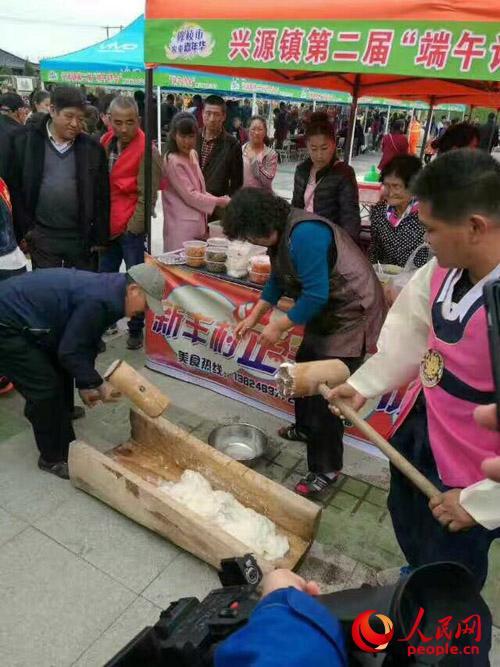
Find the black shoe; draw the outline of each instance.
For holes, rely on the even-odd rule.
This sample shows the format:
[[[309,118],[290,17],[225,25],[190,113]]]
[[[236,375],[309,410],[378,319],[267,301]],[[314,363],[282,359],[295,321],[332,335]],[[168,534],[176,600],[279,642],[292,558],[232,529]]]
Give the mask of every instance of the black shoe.
[[[103,353],[106,352],[107,346],[106,348],[106,344],[101,338],[97,346],[98,355]]]
[[[42,470],[53,474],[63,479],[70,480],[69,473],[68,464],[66,461],[62,461],[54,463],[47,462],[40,456],[38,460],[38,467]]]
[[[137,350],[143,347],[143,339],[144,337],[142,332],[138,334],[129,334],[126,345],[129,350]]]
[[[79,406],[75,406],[72,411],[71,416],[71,420],[76,420],[85,417],[85,410],[83,407]]]

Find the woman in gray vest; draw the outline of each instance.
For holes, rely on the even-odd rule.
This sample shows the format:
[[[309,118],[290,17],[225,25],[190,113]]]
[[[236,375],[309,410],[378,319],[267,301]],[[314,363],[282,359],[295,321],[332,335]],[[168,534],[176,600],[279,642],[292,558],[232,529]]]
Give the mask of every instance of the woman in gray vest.
[[[272,266],[270,278],[250,315],[236,326],[236,335],[242,336],[259,322],[265,313],[275,306],[282,295],[291,296],[296,302],[287,314],[272,318],[261,334],[262,345],[275,345],[285,331],[297,325],[305,325],[304,337],[296,358],[298,362],[337,358],[342,359],[352,372],[360,366],[366,351],[373,350],[385,316],[385,307],[382,289],[370,263],[346,231],[334,223],[313,213],[291,207],[285,200],[264,189],[243,188],[235,194],[226,210],[223,224],[225,234],[231,239],[243,239],[268,247]],[[309,474],[294,487],[297,493],[307,496],[321,492],[334,483],[343,464],[343,422],[329,411],[327,404],[321,396],[295,399],[295,424],[281,429],[279,435],[286,439],[306,442]]]

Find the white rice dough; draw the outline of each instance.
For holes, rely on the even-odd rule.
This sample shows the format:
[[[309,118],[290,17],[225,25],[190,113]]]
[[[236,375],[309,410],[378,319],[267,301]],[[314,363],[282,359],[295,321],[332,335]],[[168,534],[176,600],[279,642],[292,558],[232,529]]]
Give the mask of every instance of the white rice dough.
[[[277,533],[276,526],[271,520],[250,508],[245,507],[228,492],[217,490],[213,490],[209,482],[200,473],[190,470],[185,470],[178,482],[166,482],[161,485],[160,489],[202,517],[215,524],[247,546],[252,551],[269,560],[274,560],[282,557],[289,551],[289,543],[285,535]]]

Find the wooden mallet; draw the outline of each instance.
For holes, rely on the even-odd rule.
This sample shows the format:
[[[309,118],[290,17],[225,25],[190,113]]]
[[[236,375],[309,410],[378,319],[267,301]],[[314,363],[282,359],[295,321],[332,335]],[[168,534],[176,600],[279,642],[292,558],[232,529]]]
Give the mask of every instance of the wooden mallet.
[[[104,378],[114,387],[129,398],[134,404],[150,417],[154,418],[160,416],[170,404],[169,398],[162,393],[159,389],[145,378],[136,370],[124,361],[120,360],[116,360],[109,367],[104,374]]]
[[[301,397],[321,394],[326,400],[331,389],[345,382],[350,374],[348,367],[341,360],[326,360],[322,361],[299,363],[295,364],[289,363],[282,364],[278,372],[277,380],[281,393],[286,397]],[[330,403],[336,407],[342,416],[348,420],[380,450],[384,453],[394,466],[408,478],[428,499],[435,496],[441,492],[384,438],[353,409],[340,399],[330,399]]]

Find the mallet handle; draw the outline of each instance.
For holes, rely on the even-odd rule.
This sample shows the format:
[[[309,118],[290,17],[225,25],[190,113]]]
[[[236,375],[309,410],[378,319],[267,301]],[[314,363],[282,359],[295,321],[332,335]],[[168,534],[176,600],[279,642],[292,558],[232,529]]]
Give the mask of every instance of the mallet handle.
[[[340,412],[349,421],[375,445],[382,451],[396,468],[401,472],[427,497],[431,498],[440,493],[440,491],[384,438],[353,409],[340,399],[334,399],[331,401]],[[325,384],[319,386],[319,393],[326,399],[331,389]]]

